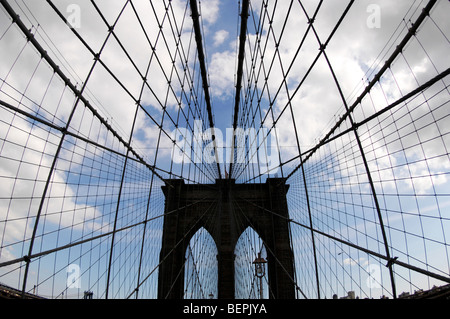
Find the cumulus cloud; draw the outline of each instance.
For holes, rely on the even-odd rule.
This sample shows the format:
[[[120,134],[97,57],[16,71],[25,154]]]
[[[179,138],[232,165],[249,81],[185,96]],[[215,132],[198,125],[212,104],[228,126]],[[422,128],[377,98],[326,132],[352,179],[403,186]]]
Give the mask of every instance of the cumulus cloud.
[[[216,22],[219,16],[220,10],[220,1],[218,0],[202,0],[200,4],[201,4],[199,9],[202,19],[209,24],[212,24]]]
[[[230,98],[234,96],[235,92],[234,88],[235,84],[234,80],[236,60],[235,53],[232,51],[225,51],[221,52],[213,53],[209,66],[210,78],[211,90],[214,97],[219,98]]]
[[[369,264],[367,259],[365,258],[360,258],[357,260],[354,259],[350,257],[345,259],[344,258],[343,264],[344,262],[344,265],[354,266],[358,266],[365,267]]]
[[[228,38],[229,34],[229,32],[225,30],[220,30],[216,32],[214,36],[214,45],[215,47],[219,46],[225,42]]]

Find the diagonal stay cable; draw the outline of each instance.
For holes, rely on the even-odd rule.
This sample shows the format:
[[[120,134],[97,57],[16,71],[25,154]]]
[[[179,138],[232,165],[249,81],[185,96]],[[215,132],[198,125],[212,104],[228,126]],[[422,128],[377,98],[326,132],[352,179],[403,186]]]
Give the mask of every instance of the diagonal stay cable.
[[[181,243],[185,240],[188,235],[197,225],[201,220],[208,212],[214,204],[217,204],[217,198],[215,198],[215,202],[214,200],[209,207],[205,211],[202,216],[198,219],[176,244],[172,248],[167,254],[167,255],[160,259],[160,261],[149,273],[137,286],[131,293],[127,298],[127,299],[131,298],[132,295],[139,290],[139,289],[144,283],[159,267]],[[177,211],[181,210],[182,209],[187,208],[187,206],[185,206],[185,207],[177,209]],[[206,199],[204,199],[197,202],[195,203],[201,202]],[[189,206],[193,204],[188,205]]]
[[[207,292],[205,291],[206,287],[203,287],[202,283],[207,284],[200,279],[204,279],[204,273],[205,268],[208,268],[208,264],[205,264],[204,256],[213,257],[217,262],[217,246],[212,236],[211,235],[215,233],[220,226],[214,222],[214,217],[217,213],[217,209],[214,209],[212,214],[209,215],[205,220],[202,227],[214,242],[214,247],[216,250],[214,255],[206,255],[208,247],[208,242],[199,237],[195,238],[194,242],[194,235],[191,239],[188,245],[189,253],[188,259],[191,259],[192,265],[195,271],[191,271],[189,278],[185,277],[185,281],[184,294],[186,295],[190,285],[194,285],[193,283],[194,279],[198,284],[203,298],[206,298]],[[193,253],[194,249],[197,253],[195,256]],[[209,226],[207,231],[206,228],[207,224]],[[216,205],[218,207],[218,201]],[[186,273],[189,269],[184,272]],[[199,231],[196,234],[197,234],[201,231]],[[192,282],[189,280],[192,279]]]
[[[347,134],[360,127],[377,118],[381,115],[387,112],[403,103],[408,103],[407,101],[414,98],[438,82],[442,80],[446,77],[450,75],[450,68],[437,75],[418,87],[382,109],[364,119],[359,122],[354,122],[353,126],[323,141],[320,145],[321,147]],[[316,146],[311,149],[302,153],[302,155],[308,154],[308,158],[317,150]],[[299,157],[298,155],[289,161],[289,162]],[[301,162],[302,165],[306,160],[306,159]]]
[[[85,47],[93,56],[95,61],[101,64],[109,74],[123,90],[138,106],[145,114],[160,130],[168,139],[172,140],[171,133],[166,131],[156,119],[149,112],[144,106],[140,98],[135,97],[125,85],[102,59],[101,54],[93,52],[94,51],[75,28],[70,29]],[[93,4],[99,14],[108,27],[108,34],[113,36],[116,40],[124,53],[136,71],[142,79],[147,89],[149,89],[153,96],[157,101],[160,107],[164,110],[164,114],[168,116],[175,127],[176,124],[166,111],[166,107],[149,84],[148,81],[147,76],[143,75],[119,39],[114,31],[114,26],[109,25],[101,12],[93,1]],[[167,47],[164,35],[161,30],[163,25],[159,22],[160,30],[155,44],[151,42],[134,7],[132,2],[129,0],[125,3],[124,7],[130,4],[146,37],[148,43],[152,49],[151,59],[155,58],[163,74],[166,81],[170,84],[171,80],[163,69],[161,60],[156,53],[156,43],[161,36]],[[67,24],[67,20],[63,14],[55,5],[51,0],[47,0],[47,2],[63,22]],[[124,145],[133,152],[135,156],[138,154],[125,143]],[[176,95],[173,91],[172,85],[169,85],[169,89]],[[174,70],[177,74],[179,79],[178,71],[175,68]],[[174,146],[179,148],[179,144],[175,143]],[[98,117],[97,112],[93,115]],[[174,57],[170,59],[174,62]],[[191,162],[195,163],[191,158]],[[154,9],[153,4],[151,4],[153,9]],[[142,157],[136,156],[140,159]],[[179,100],[178,103],[182,103]],[[100,117],[100,122],[102,122]]]
[[[328,133],[309,151],[309,155],[298,165],[293,170],[287,177],[288,180],[297,170],[324,144],[350,115],[361,102],[364,98],[379,81],[384,74],[390,67],[397,57],[401,54],[403,50],[409,42],[409,41],[416,33],[429,14],[432,8],[436,4],[436,0],[431,0],[411,27],[401,42],[379,71],[369,83],[360,95],[355,101],[337,121]]]
[[[52,249],[41,252],[27,256],[4,262],[0,263],[0,268],[22,262],[28,260],[39,258],[46,255],[67,249],[73,247],[81,245],[98,239],[112,235],[114,231],[112,231],[82,240],[77,241],[69,244]],[[211,198],[206,197],[197,201],[171,211],[142,221],[131,225],[126,226],[122,228],[115,230],[115,233],[118,233],[138,226],[143,225],[154,220],[176,213],[182,210],[195,205]]]
[[[307,297],[298,285],[295,279],[291,277],[289,273],[278,258],[277,258],[275,254],[269,247],[263,239],[261,238],[265,246],[268,251],[274,258],[279,265],[289,278],[295,286],[298,291],[307,299]],[[234,200],[234,203],[241,213],[246,219],[253,229],[255,229],[254,226],[240,206],[236,200]],[[264,209],[258,205],[247,200],[245,200],[253,204],[259,208]],[[281,216],[269,210],[265,209],[265,210],[270,212],[281,217]],[[291,221],[287,218],[284,218],[289,221]],[[238,197],[241,199],[243,198]]]
[[[164,259],[165,259],[175,250],[177,246],[187,238],[187,236],[196,226],[211,209],[214,211],[212,207],[216,208],[218,204],[218,200],[216,198],[216,200],[212,202],[210,206],[206,209],[204,213],[192,226],[183,236],[183,237],[172,249],[165,257]],[[175,283],[181,275],[182,273],[185,269],[185,264],[187,263],[188,259],[185,258],[185,260],[183,264],[180,268],[177,274],[174,279],[172,284],[166,295],[165,299],[167,299],[175,285]],[[206,223],[213,218],[214,214],[210,214],[208,218],[205,222]],[[195,270],[196,270],[197,273],[197,267]]]
[[[255,256],[262,251],[262,249],[263,245],[265,248],[266,244],[262,241],[261,242],[262,248],[254,249],[257,248],[253,245],[252,240],[247,232],[244,232],[248,241],[252,243],[250,243],[250,248],[254,254]],[[242,213],[238,215],[234,213],[236,210],[235,208],[236,206],[233,201],[233,204],[231,205],[232,209],[233,209],[233,214],[235,218],[235,222],[238,223],[244,230],[243,214]],[[271,288],[269,284],[268,286],[269,290],[269,294],[275,299],[275,296],[272,287]],[[253,280],[251,285],[252,287],[253,290],[254,282],[256,280],[256,276],[251,280]],[[250,296],[252,292],[250,290],[249,294]]]
[[[385,260],[390,264],[395,264],[426,275],[448,283],[450,283],[450,277],[443,276],[426,270],[409,264],[401,261],[395,258],[391,259],[384,255],[366,248],[360,246],[321,231],[281,215],[257,204],[243,198],[237,197],[241,200],[244,200],[250,204],[255,206],[262,210],[275,216],[281,218],[285,219],[292,223],[314,232],[318,234],[351,247],[362,251],[378,258]]]
[[[149,164],[134,150],[130,144],[126,142],[123,138],[99,113],[83,95],[64,73],[61,70],[59,66],[58,66],[35,38],[29,29],[28,29],[14,10],[6,0],[0,0],[1,3],[12,19],[14,23],[16,23],[19,28],[29,41],[46,61],[55,73],[62,79],[65,84],[93,114],[107,129],[116,138],[144,165],[163,181],[164,180],[160,174],[156,170],[154,166]]]
[[[328,138],[324,139],[316,145],[308,150],[304,151],[299,155],[295,156],[284,162],[279,165],[281,166],[286,165],[297,159],[299,159],[305,156],[300,162],[299,167],[305,163],[318,149],[331,142],[347,134],[360,127],[377,118],[381,115],[398,106],[403,103],[407,103],[407,101],[414,98],[421,93],[446,77],[450,75],[450,68],[437,75],[418,87],[382,109],[364,119],[359,122],[355,122],[352,127],[346,129],[335,135],[331,134]],[[270,170],[263,172],[248,180],[247,182],[250,182],[270,172]],[[295,172],[291,172],[288,178],[292,176]]]

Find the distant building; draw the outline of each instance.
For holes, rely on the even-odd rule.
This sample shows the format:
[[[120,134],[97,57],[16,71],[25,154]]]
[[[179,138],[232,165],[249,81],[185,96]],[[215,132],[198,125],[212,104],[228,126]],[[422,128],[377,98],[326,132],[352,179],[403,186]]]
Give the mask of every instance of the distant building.
[[[400,298],[405,298],[411,295],[410,294],[409,292],[404,292],[400,294],[399,297]]]
[[[353,291],[349,291],[347,295],[347,296],[339,298],[342,299],[356,299],[355,294],[355,292]]]

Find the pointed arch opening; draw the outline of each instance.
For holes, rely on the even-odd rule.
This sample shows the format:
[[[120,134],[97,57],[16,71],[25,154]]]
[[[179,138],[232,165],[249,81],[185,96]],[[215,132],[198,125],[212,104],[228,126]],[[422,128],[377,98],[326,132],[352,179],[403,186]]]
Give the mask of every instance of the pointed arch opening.
[[[207,230],[202,227],[193,235],[186,249],[185,255],[184,278],[184,290],[183,299],[216,299],[218,295],[218,263],[217,258],[218,250],[215,241]]]
[[[269,299],[270,291],[268,281],[268,274],[267,253],[266,248],[261,238],[253,228],[249,227],[240,235],[235,247],[235,299]],[[261,271],[256,270],[258,265],[261,266]]]

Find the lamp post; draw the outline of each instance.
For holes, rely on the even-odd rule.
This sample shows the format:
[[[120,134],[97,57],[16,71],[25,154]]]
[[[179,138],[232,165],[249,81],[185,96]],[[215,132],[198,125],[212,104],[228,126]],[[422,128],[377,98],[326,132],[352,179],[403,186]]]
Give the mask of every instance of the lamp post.
[[[253,264],[255,265],[255,276],[259,278],[260,286],[260,299],[263,299],[263,292],[262,279],[265,275],[265,266],[264,264],[268,262],[263,258],[261,257],[261,253],[258,253],[258,257],[254,260]]]

